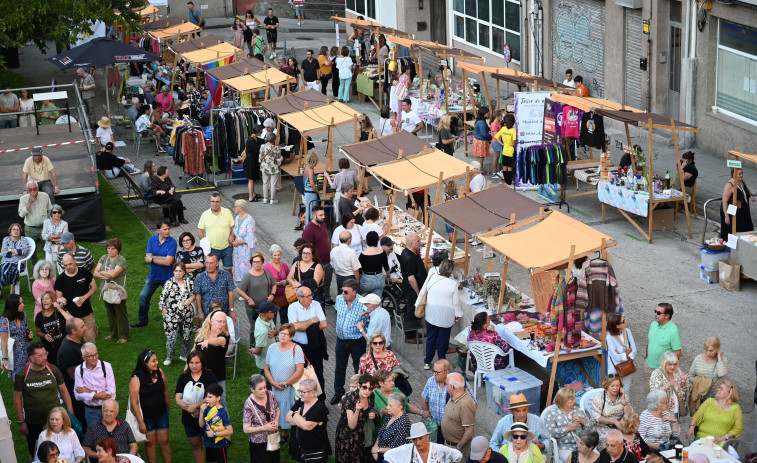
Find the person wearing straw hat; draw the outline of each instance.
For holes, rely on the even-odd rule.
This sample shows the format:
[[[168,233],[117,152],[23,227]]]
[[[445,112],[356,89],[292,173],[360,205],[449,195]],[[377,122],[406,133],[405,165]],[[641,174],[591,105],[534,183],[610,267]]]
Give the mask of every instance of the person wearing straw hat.
[[[97,122],[98,128],[96,134],[96,139],[98,140],[99,146],[101,152],[109,141],[115,145],[115,141],[113,137],[113,132],[111,127],[111,123],[108,117],[104,116]]]
[[[534,414],[529,413],[529,406],[534,404],[528,403],[525,395],[521,393],[510,396],[510,404],[509,409],[511,413],[500,419],[495,429],[489,442],[492,448],[499,449],[503,444],[508,443],[503,434],[511,429],[514,423],[521,422],[527,423],[528,428],[536,435],[532,443],[536,445],[542,453],[547,454],[551,451],[551,447],[550,434],[543,425],[539,416]]]
[[[506,443],[500,448],[499,452],[505,456],[509,462],[518,463],[544,463],[545,460],[538,447],[532,442],[535,437],[534,433],[530,431],[526,423],[520,422],[516,422],[509,431],[505,432],[504,436],[508,443]]]
[[[384,455],[384,461],[387,463],[458,463],[462,461],[463,455],[459,450],[442,445],[430,442],[429,432],[423,423],[419,422],[411,425],[408,439],[412,442],[387,451]]]
[[[492,449],[489,443],[484,436],[477,436],[472,440],[471,449],[471,453],[467,461],[469,463],[507,463],[508,461],[502,454]]]

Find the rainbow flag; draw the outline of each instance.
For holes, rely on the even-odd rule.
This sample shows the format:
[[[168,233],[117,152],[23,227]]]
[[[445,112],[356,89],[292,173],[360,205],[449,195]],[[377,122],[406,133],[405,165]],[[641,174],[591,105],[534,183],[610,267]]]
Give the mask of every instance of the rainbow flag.
[[[210,96],[203,109],[207,111],[211,110],[211,106],[218,106],[221,102],[223,93],[222,89],[222,85],[219,81],[209,74],[205,73],[206,86],[209,90]],[[234,55],[230,55],[215,61],[206,63],[201,65],[202,69],[207,71],[208,70],[227,65],[233,62],[235,57]]]

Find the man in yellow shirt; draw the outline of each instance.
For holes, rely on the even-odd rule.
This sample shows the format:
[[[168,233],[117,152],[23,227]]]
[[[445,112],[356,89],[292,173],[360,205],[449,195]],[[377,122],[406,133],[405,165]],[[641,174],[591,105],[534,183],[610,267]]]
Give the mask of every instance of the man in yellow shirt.
[[[221,195],[217,192],[212,192],[210,200],[210,209],[203,212],[198,224],[198,235],[201,240],[207,236],[210,242],[211,253],[217,256],[222,263],[223,268],[230,273],[233,266],[233,249],[230,244],[233,240],[233,233],[234,219],[230,210],[221,206]]]

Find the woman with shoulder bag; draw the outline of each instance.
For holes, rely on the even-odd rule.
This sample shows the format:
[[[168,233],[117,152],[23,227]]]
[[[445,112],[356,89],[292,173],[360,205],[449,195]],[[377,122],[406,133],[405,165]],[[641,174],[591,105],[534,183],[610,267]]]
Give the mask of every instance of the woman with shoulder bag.
[[[452,133],[451,124],[452,118],[449,114],[445,114],[440,119],[438,136],[439,140],[436,146],[436,148],[444,152],[449,155],[454,156],[455,144],[458,138]]]
[[[622,385],[625,391],[630,391],[632,379],[632,374],[623,374],[630,369],[635,370],[633,363],[637,350],[633,336],[627,325],[626,319],[624,315],[614,313],[607,316],[607,331],[609,335],[607,338],[607,346],[609,355],[611,360],[608,364],[608,374],[618,373],[621,378]]]
[[[203,429],[199,427],[198,421],[200,406],[205,402],[204,397],[206,388],[212,384],[217,384],[217,379],[213,372],[208,369],[203,354],[198,351],[191,351],[187,357],[187,364],[183,374],[178,379],[175,392],[175,402],[182,411],[182,422],[187,437],[191,445],[195,461],[199,463],[204,461]]]
[[[690,402],[690,413],[693,415],[703,401],[714,396],[728,373],[728,361],[722,354],[720,341],[718,337],[710,336],[704,341],[704,352],[696,356],[692,363],[689,372],[689,378],[693,385]],[[710,387],[706,388],[709,382]]]
[[[245,402],[243,414],[243,432],[249,436],[250,463],[278,463],[280,459],[280,440],[278,423],[280,419],[280,412],[279,403],[274,393],[268,390],[265,377],[260,374],[254,374],[249,379],[250,395]]]
[[[458,322],[463,315],[460,302],[458,288],[458,282],[451,278],[455,263],[450,260],[446,260],[440,264],[438,274],[426,279],[418,295],[416,309],[422,301],[426,303],[425,314],[427,339],[424,363],[424,369],[429,370],[436,351],[439,360],[445,359],[449,346],[449,341],[452,325]]]
[[[125,289],[126,271],[127,264],[125,258],[120,254],[122,247],[121,241],[117,238],[113,238],[106,242],[107,254],[101,257],[93,273],[96,278],[102,280],[101,293],[107,283],[112,282]],[[129,322],[126,307],[126,298],[123,298],[119,303],[111,303],[103,299],[103,303],[106,309],[110,328],[110,334],[104,339],[113,339],[119,337],[118,343],[123,343],[128,342],[130,336],[129,331]]]
[[[331,81],[333,74],[333,62],[329,56],[329,50],[327,46],[321,46],[319,53],[318,61],[320,69],[320,75],[321,93],[325,96],[327,93],[327,86],[330,79]]]
[[[290,446],[290,456],[301,463],[327,463],[331,449],[327,433],[328,411],[326,405],[317,398],[317,383],[312,379],[305,379],[299,385],[300,399],[295,402],[286,416],[286,422],[293,427],[293,437]]]

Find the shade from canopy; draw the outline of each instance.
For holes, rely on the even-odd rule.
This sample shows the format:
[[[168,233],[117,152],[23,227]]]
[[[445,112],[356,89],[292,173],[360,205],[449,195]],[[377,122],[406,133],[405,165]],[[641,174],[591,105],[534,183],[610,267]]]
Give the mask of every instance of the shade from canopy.
[[[500,253],[527,269],[538,269],[545,270],[567,264],[570,258],[571,246],[575,245],[574,258],[584,257],[598,251],[602,248],[602,239],[606,239],[606,247],[614,246],[616,242],[610,237],[585,224],[557,211],[552,211],[548,217],[532,226],[516,232],[505,233],[494,236],[480,236],[480,240]]]
[[[160,30],[185,23],[183,19],[177,16],[167,16],[169,17],[162,18],[142,25],[143,30],[147,32]]]
[[[610,100],[597,98],[592,98],[556,93],[552,93],[550,97],[551,100],[567,105],[569,105],[586,112],[598,109],[605,109],[618,111],[622,110],[640,113],[644,111],[627,106]]]
[[[223,42],[218,44],[198,50],[182,53],[181,56],[185,61],[196,64],[202,64],[218,60],[226,56],[239,54],[243,51],[227,42]]]
[[[270,66],[255,58],[250,58],[242,61],[238,61],[222,66],[206,70],[206,73],[219,80],[225,80],[260,71],[268,68]]]
[[[515,214],[516,222],[539,214],[544,206],[503,184],[496,187],[490,188],[430,207],[431,211],[471,235],[498,228],[509,224],[511,215]]]
[[[330,99],[319,91],[312,89],[307,89],[307,90],[264,101],[260,103],[262,107],[274,114],[279,115],[287,114],[304,110],[307,103],[307,109],[313,109],[329,103]]]
[[[204,36],[178,43],[172,43],[169,47],[175,54],[182,54],[216,45],[224,42],[225,41],[213,34],[206,34]]]
[[[363,119],[363,114],[339,102],[335,102],[330,104],[321,106],[316,108],[287,114],[280,116],[281,120],[289,124],[303,134],[321,131],[326,129],[332,125],[332,117],[333,119],[333,126],[338,126],[353,122],[356,116],[358,121]]]
[[[403,151],[403,157],[419,153],[429,148],[429,143],[407,131],[401,131],[382,137],[340,147],[342,152],[359,165],[368,167],[396,160],[400,151]]]
[[[652,124],[657,125],[670,127],[671,122],[671,118],[666,117],[655,113],[644,113],[603,109],[597,108],[594,113],[622,122],[636,126],[648,124],[650,118],[652,120]],[[679,121],[674,121],[676,128],[687,129],[694,129],[695,127]]]
[[[156,30],[149,32],[150,36],[157,40],[161,40],[185,34],[197,33],[203,30],[198,26],[189,22],[185,22],[178,25],[168,27],[160,30]]]
[[[734,156],[738,158],[745,159],[755,163],[757,163],[757,155],[749,154],[742,153],[734,150],[732,150],[728,152],[729,155]]]
[[[369,172],[389,183],[399,190],[412,191],[428,188],[437,184],[440,176],[443,172],[442,181],[447,181],[456,179],[466,175],[466,170],[471,168],[470,164],[448,155],[441,151],[433,148],[428,151],[374,166],[369,168]]]
[[[222,80],[224,84],[241,92],[247,92],[263,90],[269,86],[283,83],[295,79],[289,75],[282,72],[277,69],[270,68],[268,69],[259,71],[254,73],[228,79]]]

